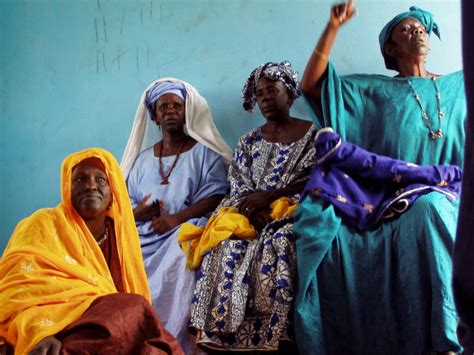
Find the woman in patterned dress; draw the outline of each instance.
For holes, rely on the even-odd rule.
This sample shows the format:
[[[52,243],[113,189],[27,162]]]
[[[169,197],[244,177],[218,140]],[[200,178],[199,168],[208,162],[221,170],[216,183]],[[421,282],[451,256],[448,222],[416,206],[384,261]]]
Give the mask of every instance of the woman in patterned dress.
[[[292,216],[274,219],[270,216],[272,202],[287,196],[291,204],[297,202],[311,171],[314,156],[313,143],[316,129],[311,122],[290,116],[290,108],[294,100],[300,95],[296,72],[291,67],[289,62],[280,63],[266,63],[253,71],[243,89],[244,109],[252,112],[256,102],[266,120],[264,125],[254,129],[240,138],[228,174],[231,191],[219,207],[232,206],[247,217],[258,232],[254,240],[229,239],[222,242],[204,257],[199,271],[192,305],[191,326],[197,333],[197,342],[204,347],[221,350],[279,350],[280,340],[292,340],[289,314],[292,307],[295,269],[295,252]]]

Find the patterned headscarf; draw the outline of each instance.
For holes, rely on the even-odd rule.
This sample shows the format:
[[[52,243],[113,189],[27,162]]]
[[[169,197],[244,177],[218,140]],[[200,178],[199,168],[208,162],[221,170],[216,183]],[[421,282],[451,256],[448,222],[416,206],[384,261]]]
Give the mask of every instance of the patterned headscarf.
[[[256,88],[258,81],[262,75],[271,80],[281,80],[285,86],[289,91],[292,96],[293,101],[294,100],[301,96],[298,79],[298,73],[291,68],[291,63],[287,61],[284,61],[279,64],[271,62],[266,63],[253,70],[246,82],[242,91],[243,105],[244,109],[249,112],[253,112],[256,104]]]
[[[396,16],[384,26],[379,35],[379,41],[380,49],[384,58],[385,62],[386,68],[396,70],[391,60],[391,58],[386,56],[384,52],[384,48],[385,44],[390,37],[392,31],[395,26],[403,20],[409,18],[415,19],[421,23],[424,27],[429,36],[433,32],[441,40],[439,28],[438,24],[434,21],[433,16],[431,13],[420,8],[415,6],[411,6],[408,12],[401,13]]]
[[[185,102],[186,96],[186,90],[183,84],[175,82],[167,81],[163,82],[158,82],[151,88],[147,91],[145,99],[145,103],[151,119],[153,120],[154,116],[155,108],[155,104],[158,99],[163,95],[169,93],[175,94],[179,97]]]

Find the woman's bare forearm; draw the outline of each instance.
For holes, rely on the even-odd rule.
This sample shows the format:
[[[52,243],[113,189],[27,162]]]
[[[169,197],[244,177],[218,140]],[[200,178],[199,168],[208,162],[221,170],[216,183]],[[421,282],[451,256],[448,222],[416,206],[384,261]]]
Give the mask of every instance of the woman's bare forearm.
[[[320,101],[321,93],[321,87],[324,76],[328,66],[329,57],[333,47],[339,30],[342,25],[351,19],[356,12],[355,6],[355,0],[351,0],[344,3],[334,5],[331,9],[329,20],[307,63],[301,82],[301,88],[304,94],[314,99],[318,102]]]
[[[307,96],[311,97],[319,102],[321,93],[321,86],[323,78],[328,66],[329,57],[331,52],[339,29],[332,26],[328,23],[316,46],[311,54],[302,77],[301,84],[301,89]]]

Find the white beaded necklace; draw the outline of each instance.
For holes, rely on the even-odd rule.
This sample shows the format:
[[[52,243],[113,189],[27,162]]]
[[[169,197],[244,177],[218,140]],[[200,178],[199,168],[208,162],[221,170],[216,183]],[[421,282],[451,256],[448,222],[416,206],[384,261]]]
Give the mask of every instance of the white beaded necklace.
[[[438,117],[439,127],[437,131],[433,131],[430,121],[430,119],[428,115],[424,109],[421,103],[419,95],[415,89],[411,81],[406,76],[405,78],[413,92],[415,98],[417,102],[422,114],[422,118],[429,130],[429,134],[432,139],[435,140],[443,137],[443,132],[441,128],[441,123],[442,119],[445,115],[441,109],[441,95],[436,81],[436,77],[432,77],[431,79],[434,85],[436,91],[436,95],[438,110]]]
[[[99,240],[97,240],[97,244],[100,246],[102,245],[109,236],[109,224],[107,220],[105,222],[105,227],[104,232]]]

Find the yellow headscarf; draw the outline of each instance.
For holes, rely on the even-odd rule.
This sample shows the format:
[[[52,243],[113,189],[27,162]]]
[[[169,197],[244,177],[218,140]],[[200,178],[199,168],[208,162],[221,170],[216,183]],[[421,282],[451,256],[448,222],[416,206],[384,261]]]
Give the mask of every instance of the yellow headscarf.
[[[73,167],[83,160],[92,157],[100,159],[104,165],[113,197],[113,203],[107,214],[113,219],[125,292],[141,294],[150,302],[150,295],[132,209],[124,180],[119,166],[112,154],[100,148],[91,148],[73,154],[65,159],[62,166],[61,189],[62,203],[55,208],[39,210],[18,224],[4,252],[0,265],[0,336],[15,347],[15,353],[21,354],[29,352],[39,341],[48,336],[54,335],[79,318],[96,298],[117,292],[105,259],[97,243],[79,214],[73,208],[71,198],[71,177]]]

